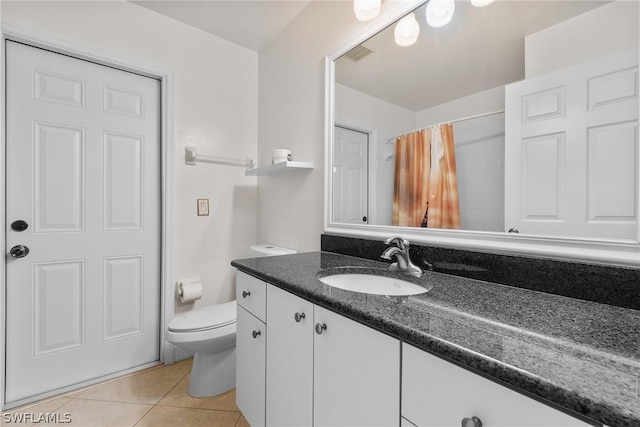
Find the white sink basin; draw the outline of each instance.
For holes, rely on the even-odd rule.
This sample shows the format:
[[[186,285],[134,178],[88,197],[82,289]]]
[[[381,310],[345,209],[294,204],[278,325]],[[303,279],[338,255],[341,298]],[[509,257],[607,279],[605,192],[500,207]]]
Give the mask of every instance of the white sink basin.
[[[415,295],[428,292],[430,289],[409,281],[396,278],[370,274],[348,273],[339,273],[318,277],[320,281],[330,286],[346,290],[363,293],[380,295],[401,296]]]

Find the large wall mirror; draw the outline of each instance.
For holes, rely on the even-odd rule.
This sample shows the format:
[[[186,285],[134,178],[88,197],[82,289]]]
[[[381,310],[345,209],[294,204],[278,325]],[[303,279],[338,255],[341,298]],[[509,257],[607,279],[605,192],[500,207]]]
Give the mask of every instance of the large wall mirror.
[[[636,266],[640,265],[639,223],[640,191],[638,131],[639,89],[638,76],[639,2],[635,0],[599,1],[590,0],[496,1],[485,7],[475,7],[468,0],[456,1],[451,21],[437,28],[427,23],[429,2],[405,2],[378,19],[339,52],[327,58],[327,98],[325,232],[378,238],[397,233],[412,240],[444,246]],[[409,21],[409,30],[401,30],[398,23]]]

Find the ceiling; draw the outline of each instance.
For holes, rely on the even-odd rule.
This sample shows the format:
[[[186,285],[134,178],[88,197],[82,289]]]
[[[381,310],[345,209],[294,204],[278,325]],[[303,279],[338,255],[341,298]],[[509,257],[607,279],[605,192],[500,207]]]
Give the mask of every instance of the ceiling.
[[[195,1],[185,0],[129,0],[133,3],[230,41],[257,52],[261,50],[294,19],[297,14],[308,4],[310,0],[199,0]]]
[[[468,1],[456,1],[456,9],[452,20],[447,26],[439,28],[428,27],[425,22],[425,5],[420,7],[414,12],[420,25],[420,35],[415,45],[408,47],[400,47],[395,44],[392,25],[361,44],[374,52],[356,62],[344,56],[336,60],[336,82],[415,112],[523,79],[525,70],[524,37],[607,3],[607,1],[581,0],[511,1],[499,0],[489,6],[481,8],[473,7]]]
[[[491,88],[524,79],[524,36],[540,30],[604,4],[612,0],[536,0],[498,0],[488,7],[478,8],[471,6],[467,0],[456,0],[456,8],[453,20],[443,28],[429,28],[424,21],[424,4],[415,12],[421,27],[421,34],[416,44],[406,48],[397,47],[393,40],[393,25],[362,44],[374,52],[357,63],[342,57],[336,63],[336,82],[413,111],[418,111]],[[313,0],[128,0],[134,3],[257,52],[263,49]]]

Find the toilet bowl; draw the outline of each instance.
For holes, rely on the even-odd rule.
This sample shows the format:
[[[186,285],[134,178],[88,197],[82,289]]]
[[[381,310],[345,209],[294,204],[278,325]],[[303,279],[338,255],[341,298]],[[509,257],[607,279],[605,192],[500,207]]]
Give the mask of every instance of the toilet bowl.
[[[217,395],[235,388],[236,358],[235,351],[236,329],[236,301],[203,307],[177,316],[169,323],[166,333],[166,341],[195,353],[191,373],[188,392],[193,397],[205,397]]]
[[[189,395],[196,397],[208,397],[223,393],[235,388],[236,370],[236,301],[202,307],[177,316],[169,324],[165,336],[167,342],[194,352],[194,357],[188,390]],[[296,250],[266,244],[251,246],[250,250],[254,257],[262,257],[297,253]]]

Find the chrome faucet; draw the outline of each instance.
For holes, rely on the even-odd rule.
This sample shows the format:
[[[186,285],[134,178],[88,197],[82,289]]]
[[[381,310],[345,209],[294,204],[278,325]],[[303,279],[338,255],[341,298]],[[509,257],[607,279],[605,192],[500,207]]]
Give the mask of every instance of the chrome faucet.
[[[394,255],[397,261],[391,264],[389,268],[391,270],[397,270],[416,277],[420,277],[423,273],[422,269],[412,263],[409,253],[410,243],[408,240],[397,237],[390,237],[383,242],[387,245],[395,245],[388,248],[382,253],[381,258],[391,261]]]

